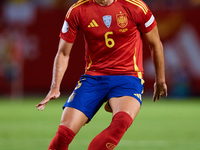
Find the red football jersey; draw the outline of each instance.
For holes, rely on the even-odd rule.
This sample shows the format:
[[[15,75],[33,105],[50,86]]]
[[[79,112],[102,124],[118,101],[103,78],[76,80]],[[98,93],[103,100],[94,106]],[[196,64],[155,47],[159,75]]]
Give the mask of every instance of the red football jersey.
[[[143,46],[142,39],[141,35],[150,31],[156,26],[156,22],[154,17],[152,13],[144,2],[140,0],[115,0],[111,5],[107,6],[102,6],[95,2],[95,0],[79,0],[78,2],[71,6],[67,13],[62,30],[59,36],[67,42],[73,43],[76,38],[78,30],[82,30],[84,34],[85,42],[85,50],[86,70],[85,74],[92,75],[132,75],[137,77],[142,78],[143,72]]]

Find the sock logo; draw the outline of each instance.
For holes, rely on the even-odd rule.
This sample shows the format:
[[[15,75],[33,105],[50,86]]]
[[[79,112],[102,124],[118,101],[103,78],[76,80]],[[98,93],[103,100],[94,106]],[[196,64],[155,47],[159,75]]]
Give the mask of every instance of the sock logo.
[[[117,146],[111,143],[107,143],[106,146],[107,149],[112,150]]]

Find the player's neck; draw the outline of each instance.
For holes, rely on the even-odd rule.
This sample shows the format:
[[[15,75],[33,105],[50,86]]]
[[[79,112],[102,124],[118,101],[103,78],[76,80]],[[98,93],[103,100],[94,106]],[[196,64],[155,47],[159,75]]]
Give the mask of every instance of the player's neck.
[[[114,0],[95,0],[99,5],[103,6],[107,6],[113,3]]]

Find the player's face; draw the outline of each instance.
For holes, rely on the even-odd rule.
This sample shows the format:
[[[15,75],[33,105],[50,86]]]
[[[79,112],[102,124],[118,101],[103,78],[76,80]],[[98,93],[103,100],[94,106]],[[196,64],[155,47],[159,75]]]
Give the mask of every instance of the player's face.
[[[103,6],[107,6],[111,4],[114,0],[95,0],[97,3]]]

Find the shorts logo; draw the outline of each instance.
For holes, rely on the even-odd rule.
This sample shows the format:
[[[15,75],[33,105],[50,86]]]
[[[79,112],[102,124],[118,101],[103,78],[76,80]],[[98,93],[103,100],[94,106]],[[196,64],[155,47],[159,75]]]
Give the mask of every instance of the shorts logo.
[[[107,143],[106,146],[107,149],[112,150],[117,146],[111,143]]]
[[[105,24],[107,27],[108,29],[110,27],[112,20],[112,16],[108,15],[104,16],[103,15],[103,20]]]
[[[68,99],[67,103],[68,101],[68,103],[72,102],[76,93],[74,92],[73,92]]]
[[[119,12],[121,13],[116,15],[117,24],[120,28],[124,28],[128,25],[128,21],[126,13],[123,13]]]
[[[68,31],[69,27],[68,23],[66,22],[68,21],[64,21],[64,23],[62,29],[62,33],[66,33]]]
[[[133,94],[137,97],[142,101],[142,97],[141,94]]]

